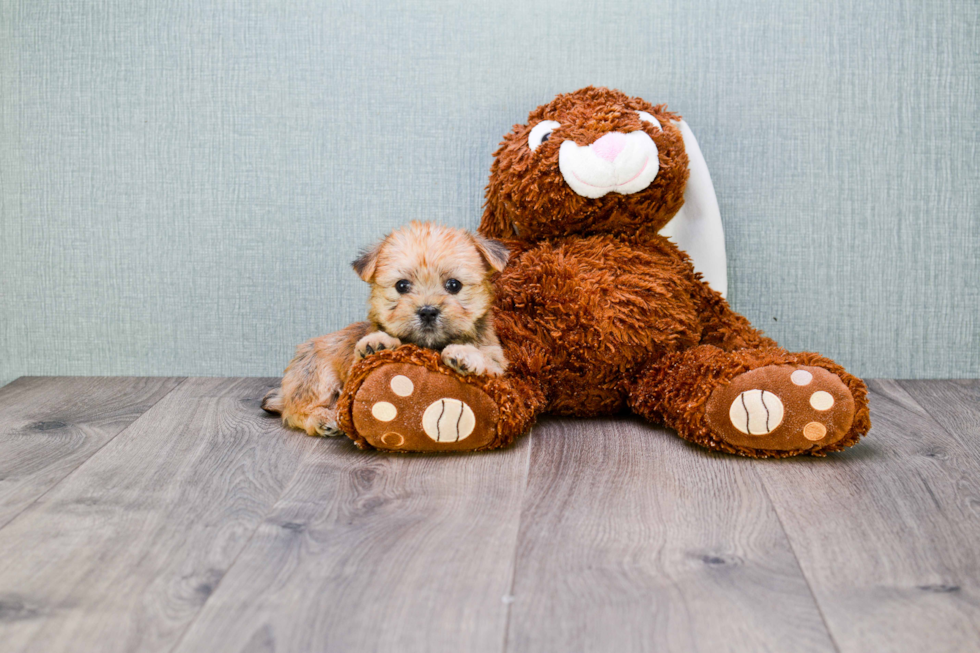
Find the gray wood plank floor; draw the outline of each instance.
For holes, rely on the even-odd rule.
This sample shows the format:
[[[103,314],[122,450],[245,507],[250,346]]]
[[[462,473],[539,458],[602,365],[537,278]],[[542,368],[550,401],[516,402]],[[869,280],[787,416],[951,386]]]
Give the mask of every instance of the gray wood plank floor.
[[[181,379],[157,378],[30,378],[24,377],[0,389],[0,525],[4,525],[31,503],[84,462],[180,383]]]
[[[315,439],[285,429],[258,409],[258,401],[273,379],[22,378],[0,390],[0,653],[19,651],[400,651],[976,651],[980,642],[980,381],[872,381],[873,432],[859,446],[824,459],[752,460],[707,452],[634,418],[591,420],[546,419],[510,450],[469,455],[407,456],[360,452],[346,439]]]

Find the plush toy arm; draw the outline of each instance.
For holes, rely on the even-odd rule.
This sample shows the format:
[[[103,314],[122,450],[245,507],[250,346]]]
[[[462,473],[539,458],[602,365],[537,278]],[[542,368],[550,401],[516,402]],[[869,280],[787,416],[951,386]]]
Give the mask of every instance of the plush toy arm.
[[[720,293],[723,297],[727,295],[727,264],[723,226],[715,193],[706,163],[693,133],[684,120],[675,123],[681,132],[689,162],[690,175],[686,186],[683,206],[669,223],[660,230],[660,234],[670,239],[690,257],[696,271],[701,273],[709,286]]]

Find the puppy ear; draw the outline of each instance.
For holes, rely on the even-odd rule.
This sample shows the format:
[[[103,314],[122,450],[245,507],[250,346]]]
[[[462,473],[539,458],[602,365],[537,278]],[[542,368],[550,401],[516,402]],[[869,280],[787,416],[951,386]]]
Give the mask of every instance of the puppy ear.
[[[363,250],[358,257],[351,264],[356,273],[366,282],[371,282],[376,270],[377,260],[384,241],[381,241],[371,248]]]
[[[498,272],[502,271],[505,267],[509,259],[510,252],[506,245],[497,240],[484,237],[478,234],[472,234],[473,239],[476,247],[490,268]]]

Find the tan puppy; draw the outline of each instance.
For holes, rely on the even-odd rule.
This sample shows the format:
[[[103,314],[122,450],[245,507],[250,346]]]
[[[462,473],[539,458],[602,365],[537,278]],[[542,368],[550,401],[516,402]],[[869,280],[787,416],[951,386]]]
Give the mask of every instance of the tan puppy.
[[[295,356],[286,369],[281,387],[267,394],[261,405],[266,411],[282,415],[284,423],[313,435],[341,435],[336,422],[336,404],[352,364],[378,351],[408,343],[441,351],[443,362],[461,374],[503,375],[507,364],[493,328],[491,275],[504,269],[510,253],[502,243],[458,229],[430,223],[413,222],[395,231],[351,264],[361,278],[371,284],[368,321],[353,324],[340,331],[309,340],[298,347]]]

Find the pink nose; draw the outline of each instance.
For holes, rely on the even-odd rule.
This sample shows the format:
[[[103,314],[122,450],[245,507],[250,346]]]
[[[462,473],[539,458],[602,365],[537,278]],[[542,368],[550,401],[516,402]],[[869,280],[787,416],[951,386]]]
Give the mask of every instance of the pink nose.
[[[591,148],[594,153],[601,158],[612,163],[624,148],[627,140],[626,135],[618,132],[610,132],[600,138],[591,144]]]

